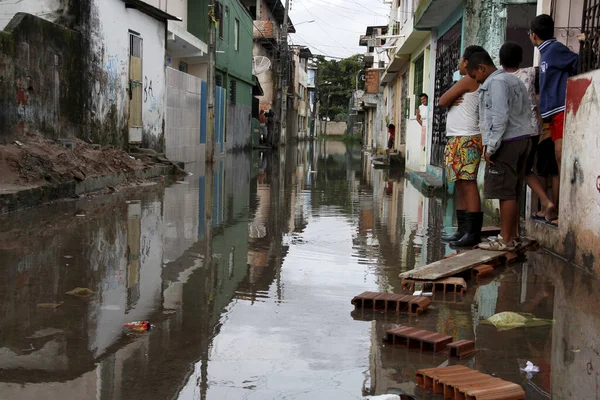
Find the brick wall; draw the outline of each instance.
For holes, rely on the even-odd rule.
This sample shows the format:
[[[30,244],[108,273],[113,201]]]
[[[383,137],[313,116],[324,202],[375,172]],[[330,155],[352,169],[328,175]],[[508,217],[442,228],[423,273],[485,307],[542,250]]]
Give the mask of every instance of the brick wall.
[[[367,93],[378,93],[379,91],[379,71],[377,70],[368,70],[366,73],[366,80],[365,89]]]

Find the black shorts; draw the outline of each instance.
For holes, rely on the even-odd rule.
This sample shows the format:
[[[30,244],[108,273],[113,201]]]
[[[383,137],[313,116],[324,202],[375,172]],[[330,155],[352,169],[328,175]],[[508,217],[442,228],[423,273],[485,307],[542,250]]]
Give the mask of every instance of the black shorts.
[[[518,200],[520,189],[523,183],[527,158],[531,144],[530,138],[525,138],[520,140],[509,142],[503,142],[498,150],[492,157],[493,165],[489,163],[486,164],[484,180],[484,195],[486,199],[513,200]]]
[[[547,177],[554,176],[558,175],[558,166],[556,161],[555,152],[554,142],[549,138],[542,141],[538,144],[537,152],[536,169],[537,174],[542,177]]]
[[[388,141],[388,146],[387,144],[388,149],[391,149],[389,150],[393,149],[394,145],[394,140],[390,139]]]
[[[528,175],[534,172],[535,161],[536,157],[539,140],[539,136],[533,136],[530,138],[531,144],[531,146],[529,154],[526,162],[525,175]]]

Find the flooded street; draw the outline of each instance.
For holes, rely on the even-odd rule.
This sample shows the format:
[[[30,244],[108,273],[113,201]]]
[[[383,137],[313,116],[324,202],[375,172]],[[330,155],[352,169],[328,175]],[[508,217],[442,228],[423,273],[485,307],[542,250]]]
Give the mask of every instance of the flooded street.
[[[415,370],[459,363],[522,385],[529,399],[597,399],[600,380],[599,307],[600,284],[596,278],[544,252],[529,253],[527,261],[497,269],[491,277],[469,281],[467,295],[437,297],[425,314],[413,316],[355,311],[349,300],[365,290],[401,293],[399,273],[436,261],[453,252],[439,240],[444,230],[452,226],[453,201],[425,197],[398,173],[373,169],[359,148],[348,148],[337,141],[292,146],[280,153],[231,154],[217,160],[212,171],[199,166],[183,181],[124,190],[111,195],[39,207],[0,218],[0,400],[25,399],[327,399],[359,399],[373,394],[406,393],[421,399],[441,399],[415,386]],[[383,345],[383,333],[400,323],[475,341],[479,352],[464,361]],[[556,322],[540,326],[501,331],[483,321],[502,311],[525,313]],[[139,332],[123,327],[127,322],[149,320],[152,330]],[[65,294],[78,287],[94,291],[88,298]],[[540,371],[529,376],[520,370],[530,360]]]

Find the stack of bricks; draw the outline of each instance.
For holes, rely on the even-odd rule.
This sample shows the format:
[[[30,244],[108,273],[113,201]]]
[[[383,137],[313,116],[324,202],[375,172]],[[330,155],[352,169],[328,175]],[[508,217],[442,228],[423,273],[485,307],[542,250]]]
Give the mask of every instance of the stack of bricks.
[[[378,93],[379,91],[379,70],[368,70],[366,73],[366,79],[365,88],[367,93]]]

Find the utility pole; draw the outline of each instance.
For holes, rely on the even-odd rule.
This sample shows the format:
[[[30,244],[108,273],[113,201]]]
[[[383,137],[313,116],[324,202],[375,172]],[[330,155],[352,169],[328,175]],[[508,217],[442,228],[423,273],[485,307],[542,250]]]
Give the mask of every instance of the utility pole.
[[[216,81],[215,77],[216,63],[216,24],[218,23],[216,13],[216,2],[211,0],[209,7],[208,39],[209,37],[208,49],[209,63],[208,67],[207,80],[208,91],[207,96],[207,138],[206,136],[205,160],[207,164],[212,164],[214,160],[215,121],[215,101]]]
[[[285,4],[283,25],[282,28],[282,35],[280,47],[281,56],[280,69],[281,67],[280,84],[281,107],[280,122],[280,136],[279,141],[281,145],[285,145],[286,140],[287,120],[287,97],[288,81],[287,83],[288,67],[287,63],[288,61],[288,13],[290,0],[286,0]]]

